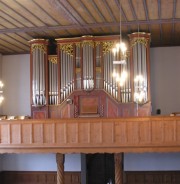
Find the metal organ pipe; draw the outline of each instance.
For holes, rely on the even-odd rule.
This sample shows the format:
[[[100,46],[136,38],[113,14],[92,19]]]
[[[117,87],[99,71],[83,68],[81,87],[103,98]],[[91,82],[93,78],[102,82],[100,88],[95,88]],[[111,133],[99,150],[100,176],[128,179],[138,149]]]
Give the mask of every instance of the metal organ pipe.
[[[63,53],[64,52],[60,51],[61,52],[60,57],[61,55],[60,62],[61,76],[60,75],[61,79],[60,77],[61,82],[61,86],[60,91],[61,95],[59,96],[61,97],[60,101],[64,100],[63,99],[64,94],[63,90],[64,82],[63,84],[64,79],[62,77],[63,71],[63,67],[62,63],[63,59]]]
[[[58,104],[58,84],[57,77],[58,79],[58,74],[57,69],[58,71],[57,64],[57,56],[55,55],[49,55],[48,59],[49,63],[49,103],[50,105],[54,105]]]
[[[32,54],[33,57],[32,58],[33,71],[32,78],[32,93],[33,103],[35,106],[36,102],[36,81],[35,83],[36,75],[36,65],[35,67],[36,61],[35,63],[36,54],[34,51]]]
[[[66,53],[63,51],[64,60],[62,62],[64,68],[63,72],[63,76],[64,84],[63,89],[64,93],[63,100],[65,100],[66,96]]]
[[[49,64],[48,62],[49,70],[49,104],[52,104],[52,93],[51,95],[52,91],[52,72],[51,71],[52,69],[50,60],[48,58]]]
[[[32,105],[36,106],[39,105],[46,105],[46,96],[45,91],[46,93],[45,77],[46,71],[45,64],[47,61],[47,50],[48,40],[42,39],[34,39],[28,42],[31,44],[31,53],[32,57],[31,61],[32,71]]]
[[[139,33],[136,33],[129,35],[131,43],[131,45],[133,53],[133,59],[132,57],[134,68],[134,101],[138,103],[146,103],[148,100],[148,76],[149,74],[147,72],[147,63],[149,63],[149,61],[147,57],[146,58],[146,53],[148,52],[150,36],[150,35],[151,34],[138,32]]]
[[[83,88],[86,89],[87,88],[86,85],[86,80],[87,70],[86,72],[87,69],[86,64],[87,63],[83,62]],[[86,47],[83,47],[83,57],[87,56],[86,55]],[[87,59],[85,58],[84,58],[82,59]],[[82,44],[82,46],[83,46],[83,45]]]
[[[73,56],[70,49],[74,47],[70,44],[65,44],[67,43],[60,45],[61,58],[60,59],[61,77],[60,75],[61,79],[60,78],[61,82],[61,97],[60,101],[63,102],[70,94],[73,90],[73,81],[74,75],[73,60]]]
[[[91,44],[91,40],[90,42],[88,41],[84,41],[82,45],[83,53],[83,86],[84,90],[92,90],[94,87],[94,80],[93,82],[94,78],[93,69],[94,68],[93,63],[93,49],[94,49]]]

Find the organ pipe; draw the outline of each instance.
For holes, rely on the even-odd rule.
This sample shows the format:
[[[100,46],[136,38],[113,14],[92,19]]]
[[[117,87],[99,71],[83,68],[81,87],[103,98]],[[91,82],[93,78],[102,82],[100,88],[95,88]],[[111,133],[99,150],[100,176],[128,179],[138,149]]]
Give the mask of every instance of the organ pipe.
[[[50,55],[48,56],[49,66],[49,104],[52,105],[57,105],[58,103],[58,72],[57,57],[56,55]]]
[[[31,64],[32,72],[31,79],[32,83],[31,87],[32,99],[32,105],[35,106],[41,106],[46,105],[46,98],[47,92],[46,80],[47,80],[46,76],[47,54],[47,50],[48,40],[42,39],[34,39],[30,41],[29,42],[31,46]]]
[[[91,41],[87,40],[84,40],[82,46],[83,54],[82,58],[83,56],[83,73],[82,71],[83,75],[83,89],[86,91],[90,91],[94,89],[94,73],[93,68],[94,70],[94,65],[93,58],[94,60],[93,54],[94,46],[94,42],[90,40]]]
[[[149,57],[146,56],[149,54],[149,49],[150,35],[151,34],[138,32],[139,33],[134,33],[129,35],[130,39],[131,49],[132,58],[133,68],[133,75],[134,83],[133,90],[134,88],[133,101],[134,101],[138,103],[146,103],[149,99],[150,101],[150,90],[149,63]]]
[[[61,93],[60,97],[61,97],[60,101],[62,102],[71,94],[74,89],[74,82],[73,78],[74,74],[73,59],[73,45],[72,43],[68,44],[70,43],[66,44],[60,44],[60,59],[60,72],[61,70],[60,79],[60,85],[61,83],[60,89]]]

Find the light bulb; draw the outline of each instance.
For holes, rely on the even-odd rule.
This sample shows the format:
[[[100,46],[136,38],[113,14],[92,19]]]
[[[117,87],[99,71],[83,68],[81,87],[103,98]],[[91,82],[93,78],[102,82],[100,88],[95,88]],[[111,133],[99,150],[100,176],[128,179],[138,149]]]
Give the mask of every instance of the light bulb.
[[[126,46],[124,42],[121,42],[120,44],[120,48],[123,54],[125,54],[126,50],[127,50]]]
[[[0,87],[1,89],[4,85],[2,81],[0,81]]]
[[[117,43],[116,46],[116,47],[118,51],[120,47],[120,43]]]
[[[121,75],[121,78],[124,80],[126,80],[127,76],[127,72],[125,71],[123,71]]]
[[[117,51],[116,48],[113,48],[112,50],[114,54],[115,55]]]
[[[1,104],[4,99],[4,97],[2,96],[0,96],[0,102]]]
[[[115,77],[117,76],[117,74],[115,70],[114,69],[112,76]]]

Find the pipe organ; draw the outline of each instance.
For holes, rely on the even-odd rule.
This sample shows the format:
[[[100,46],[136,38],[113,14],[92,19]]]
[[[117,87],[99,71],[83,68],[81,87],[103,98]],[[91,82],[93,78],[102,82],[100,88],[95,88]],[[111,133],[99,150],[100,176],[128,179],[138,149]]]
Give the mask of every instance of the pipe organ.
[[[150,35],[146,33],[134,33],[129,35],[130,41],[130,49],[124,56],[120,53],[113,53],[112,49],[115,44],[119,42],[119,36],[102,36],[96,37],[90,36],[86,36],[74,38],[62,38],[56,39],[56,55],[48,55],[48,40],[40,39],[35,39],[30,41],[31,49],[31,76],[32,104],[33,107],[41,107],[46,106],[47,113],[49,117],[49,109],[53,109],[56,106],[62,110],[61,106],[65,107],[64,102],[69,102],[74,100],[73,110],[70,110],[70,118],[73,111],[80,112],[76,109],[79,107],[78,103],[85,100],[76,100],[76,96],[96,96],[97,91],[101,91],[113,101],[117,104],[132,104],[132,108],[134,108],[134,102],[140,104],[144,104],[150,101],[149,57],[149,47]],[[105,104],[100,104],[96,109],[103,109],[103,113],[98,114],[104,114],[104,108]],[[103,101],[97,99],[97,103],[103,103]],[[117,111],[117,116],[123,113]],[[134,110],[131,110],[133,115]]]

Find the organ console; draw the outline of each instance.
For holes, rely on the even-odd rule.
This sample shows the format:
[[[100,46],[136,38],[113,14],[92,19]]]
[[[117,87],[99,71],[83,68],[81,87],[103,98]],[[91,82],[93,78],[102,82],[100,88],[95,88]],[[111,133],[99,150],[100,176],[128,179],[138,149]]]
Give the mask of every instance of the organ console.
[[[72,38],[62,38],[56,39],[57,46],[56,51],[56,55],[52,55],[48,54],[48,40],[42,39],[35,39],[30,41],[31,53],[31,94],[32,98],[31,102],[32,108],[32,116],[35,118],[61,118],[80,117],[80,112],[89,112],[82,109],[84,107],[85,109],[87,99],[88,106],[98,110],[96,112],[99,116],[110,117],[115,117],[134,116],[137,109],[135,103],[141,104],[138,115],[150,115],[150,79],[149,75],[150,71],[149,62],[149,50],[150,34],[146,33],[134,33],[129,35],[130,40],[130,44],[129,50],[123,59],[121,53],[114,53],[112,49],[119,41],[119,36],[87,36]],[[72,101],[72,103],[66,103],[67,99]],[[90,98],[94,99],[96,97],[96,104]],[[91,116],[92,112],[88,115]]]

